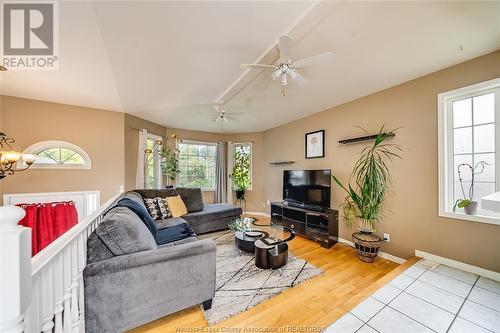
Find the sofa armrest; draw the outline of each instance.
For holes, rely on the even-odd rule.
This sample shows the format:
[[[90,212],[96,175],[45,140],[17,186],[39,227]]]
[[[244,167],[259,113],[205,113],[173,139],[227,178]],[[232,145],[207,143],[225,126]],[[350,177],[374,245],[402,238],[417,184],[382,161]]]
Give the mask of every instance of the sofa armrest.
[[[110,274],[122,270],[173,260],[181,260],[185,258],[213,252],[215,258],[216,246],[212,240],[206,239],[169,247],[162,247],[152,250],[138,252],[126,255],[118,256],[87,265],[85,269],[85,276],[88,277],[101,274]]]
[[[198,241],[110,258],[87,265],[84,271],[84,285],[85,319],[86,333],[96,333],[122,332],[189,307],[211,300],[215,296],[216,274],[216,246],[213,240],[198,240]]]

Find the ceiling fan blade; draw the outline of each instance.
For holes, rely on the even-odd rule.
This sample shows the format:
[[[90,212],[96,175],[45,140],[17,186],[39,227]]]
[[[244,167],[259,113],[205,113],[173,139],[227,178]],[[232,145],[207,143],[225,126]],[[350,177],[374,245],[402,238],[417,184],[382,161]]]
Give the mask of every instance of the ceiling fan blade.
[[[280,52],[280,58],[279,62],[282,63],[288,63],[290,60],[290,53],[291,37],[286,35],[279,37],[278,47]]]
[[[307,85],[309,81],[308,79],[307,79],[303,76],[297,72],[295,72],[294,76],[292,78],[295,82],[302,86]]]
[[[241,64],[241,67],[245,69],[265,69],[270,68],[275,69],[278,67],[273,65],[259,64]]]
[[[334,55],[332,52],[329,52],[325,53],[298,60],[293,63],[293,67],[296,68],[300,68],[312,65],[316,63],[319,63],[327,61],[331,59]]]
[[[231,116],[226,115],[224,119],[233,121],[238,121],[240,120],[236,118]]]

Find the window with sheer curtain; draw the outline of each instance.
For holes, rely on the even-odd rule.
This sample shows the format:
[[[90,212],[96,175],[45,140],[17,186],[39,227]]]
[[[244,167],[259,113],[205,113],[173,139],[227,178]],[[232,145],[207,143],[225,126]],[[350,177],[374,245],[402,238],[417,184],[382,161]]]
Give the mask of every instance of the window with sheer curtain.
[[[489,198],[495,193],[500,191],[500,156],[497,152],[500,140],[500,79],[440,94],[439,99],[440,121],[440,211],[441,215],[462,218],[482,222],[500,223],[500,210],[491,209],[491,205],[485,203],[485,198]],[[465,216],[463,208],[456,207],[456,203],[465,198],[478,202],[477,213],[472,216]],[[471,187],[473,179],[475,185]]]

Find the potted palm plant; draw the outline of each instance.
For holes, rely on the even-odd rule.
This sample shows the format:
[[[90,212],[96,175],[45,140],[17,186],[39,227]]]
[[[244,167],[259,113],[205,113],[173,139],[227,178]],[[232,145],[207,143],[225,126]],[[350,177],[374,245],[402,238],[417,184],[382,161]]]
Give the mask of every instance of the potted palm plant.
[[[348,184],[345,187],[336,176],[332,175],[335,182],[345,191],[347,195],[341,207],[344,222],[347,227],[351,227],[354,223],[358,225],[358,232],[353,234],[353,239],[360,259],[366,262],[373,262],[379,251],[383,238],[374,234],[376,223],[380,221],[383,211],[383,203],[386,193],[391,183],[391,176],[389,167],[389,163],[395,158],[401,158],[396,151],[401,151],[401,146],[394,144],[386,144],[384,139],[394,134],[396,130],[386,132],[383,125],[372,146],[364,148],[359,159],[355,164]],[[354,181],[354,185],[350,184]]]
[[[243,199],[246,191],[250,186],[250,155],[245,152],[243,147],[236,147],[234,154],[234,164],[231,177],[232,179],[237,199]]]

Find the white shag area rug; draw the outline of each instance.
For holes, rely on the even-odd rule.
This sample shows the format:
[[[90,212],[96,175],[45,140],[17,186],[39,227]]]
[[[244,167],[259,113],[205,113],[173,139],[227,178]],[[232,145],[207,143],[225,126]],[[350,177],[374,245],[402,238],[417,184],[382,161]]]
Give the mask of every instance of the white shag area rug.
[[[257,268],[254,263],[254,256],[244,252],[240,253],[234,242],[234,232],[226,230],[205,235],[201,235],[199,238],[210,238],[217,244],[216,267],[216,290],[211,309],[203,312],[208,323],[212,325],[247,310],[268,299],[298,284],[321,274],[322,270],[304,260],[294,256],[289,252],[288,262],[280,271],[268,269],[266,270]]]

